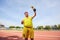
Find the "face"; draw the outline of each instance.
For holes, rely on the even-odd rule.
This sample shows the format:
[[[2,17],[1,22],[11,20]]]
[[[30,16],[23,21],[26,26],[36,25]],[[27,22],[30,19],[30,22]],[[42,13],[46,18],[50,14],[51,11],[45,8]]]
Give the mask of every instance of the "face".
[[[28,12],[26,12],[24,13],[27,18],[28,16]]]

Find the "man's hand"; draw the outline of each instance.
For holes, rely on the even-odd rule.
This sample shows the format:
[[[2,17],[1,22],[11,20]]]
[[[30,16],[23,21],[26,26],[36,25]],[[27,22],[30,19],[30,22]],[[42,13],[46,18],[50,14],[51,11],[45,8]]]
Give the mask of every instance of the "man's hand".
[[[22,20],[21,23],[22,24],[25,22]]]
[[[34,7],[33,11],[36,12],[36,9]]]

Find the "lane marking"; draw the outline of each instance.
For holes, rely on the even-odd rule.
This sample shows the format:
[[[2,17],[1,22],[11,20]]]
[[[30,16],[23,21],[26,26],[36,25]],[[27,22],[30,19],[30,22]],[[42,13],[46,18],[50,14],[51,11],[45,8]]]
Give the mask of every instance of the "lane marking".
[[[48,35],[34,35],[37,37],[59,37],[60,39],[60,36]]]

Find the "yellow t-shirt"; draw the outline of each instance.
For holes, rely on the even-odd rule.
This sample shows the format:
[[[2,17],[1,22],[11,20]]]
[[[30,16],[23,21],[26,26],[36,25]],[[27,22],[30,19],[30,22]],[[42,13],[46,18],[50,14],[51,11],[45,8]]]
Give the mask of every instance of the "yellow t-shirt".
[[[30,17],[26,17],[22,20],[24,21],[24,26],[27,27],[32,27],[33,26],[32,21],[32,17],[28,16]]]

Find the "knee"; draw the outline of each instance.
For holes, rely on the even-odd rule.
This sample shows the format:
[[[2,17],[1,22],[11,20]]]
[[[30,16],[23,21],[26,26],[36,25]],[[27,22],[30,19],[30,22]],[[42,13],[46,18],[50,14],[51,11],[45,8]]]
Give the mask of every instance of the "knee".
[[[31,40],[34,40],[34,38],[31,38]]]

